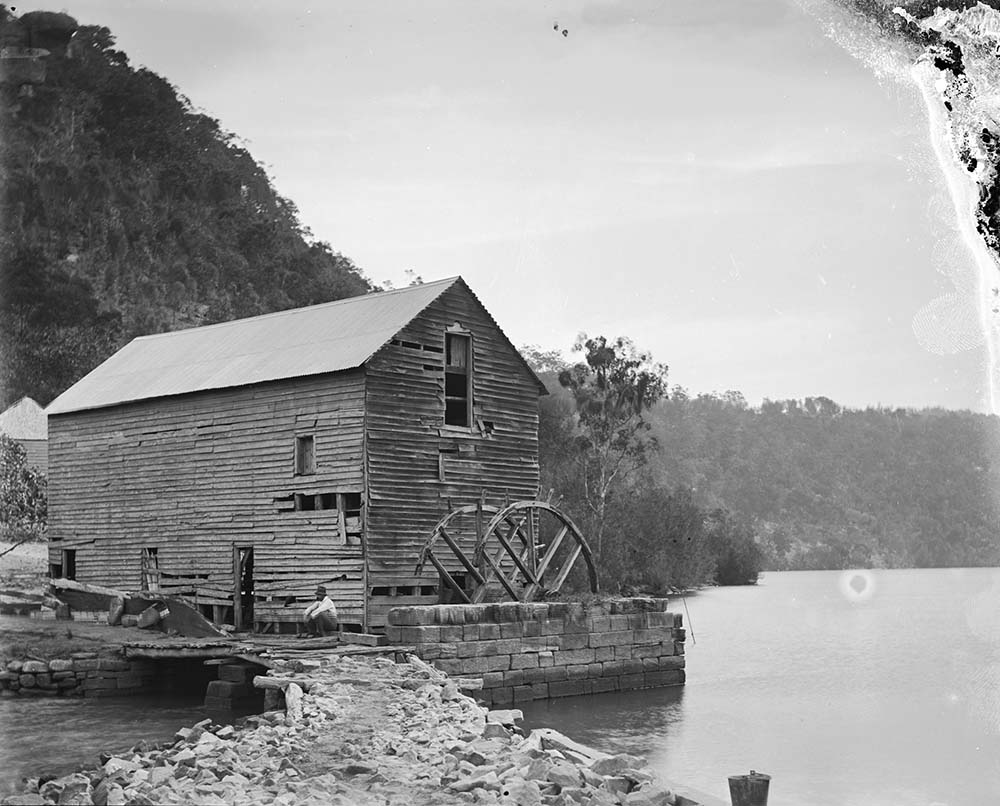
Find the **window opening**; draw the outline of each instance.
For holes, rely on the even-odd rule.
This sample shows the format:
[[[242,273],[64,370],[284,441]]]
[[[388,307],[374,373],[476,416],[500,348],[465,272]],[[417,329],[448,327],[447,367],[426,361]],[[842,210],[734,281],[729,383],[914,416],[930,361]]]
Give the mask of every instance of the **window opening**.
[[[345,517],[359,517],[361,512],[361,492],[343,493],[343,502]]]
[[[63,576],[65,579],[76,580],[76,549],[66,549],[62,551],[62,566]]]
[[[302,475],[313,474],[316,472],[315,449],[314,435],[303,435],[295,437],[295,475]]]
[[[400,346],[417,350],[423,350],[427,349],[424,345],[418,342],[409,341],[407,340],[393,339],[389,342],[395,346]]]
[[[160,587],[160,573],[158,563],[158,548],[143,548],[141,560],[141,590],[153,592],[159,591]]]
[[[447,333],[445,340],[446,349],[445,374],[445,425],[469,427],[471,420],[472,397],[471,388],[471,336],[463,334]]]
[[[296,493],[285,496],[276,497],[272,500],[278,513],[310,511],[341,511],[345,517],[359,517],[362,509],[362,498],[361,493],[316,492],[318,493]],[[342,497],[341,501],[338,496]]]
[[[295,494],[295,507],[296,511],[312,511],[316,509],[316,496],[309,494]]]

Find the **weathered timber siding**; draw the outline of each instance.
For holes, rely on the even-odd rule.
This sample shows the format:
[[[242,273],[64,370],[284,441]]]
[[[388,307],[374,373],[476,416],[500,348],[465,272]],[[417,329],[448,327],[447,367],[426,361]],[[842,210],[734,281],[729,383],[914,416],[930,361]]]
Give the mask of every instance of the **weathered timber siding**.
[[[78,580],[133,590],[139,588],[141,549],[157,548],[163,589],[196,594],[201,603],[221,603],[233,595],[233,546],[254,546],[255,620],[294,620],[300,616],[300,606],[282,607],[286,595],[310,598],[316,583],[324,582],[346,620],[360,620],[363,608],[363,565],[359,518],[348,523],[347,543],[341,537],[337,511],[280,512],[275,500],[296,493],[363,492],[364,372],[353,371],[140,402],[50,417],[49,525],[51,562],[58,563],[61,549],[75,548]],[[294,436],[314,433],[317,465],[315,475],[294,476]],[[328,581],[344,573],[347,581]]]
[[[20,439],[16,440],[25,450],[27,466],[36,468],[45,475],[48,471],[48,445],[47,440],[32,440]]]
[[[539,393],[537,384],[483,307],[461,284],[446,291],[394,339],[423,347],[389,344],[368,361],[366,386],[368,487],[367,547],[370,585],[437,584],[437,573],[429,563],[421,580],[413,576],[418,554],[438,520],[452,507],[474,503],[486,489],[490,503],[500,504],[506,493],[512,501],[538,495],[537,403]],[[477,427],[462,429],[444,426],[444,330],[455,323],[472,332],[474,419],[493,422],[493,435],[483,436]],[[375,602],[369,613],[372,624],[383,624],[388,604]],[[472,532],[461,535],[467,550],[472,551]],[[440,462],[444,463],[446,481],[440,481]],[[441,457],[441,449],[459,451]],[[445,550],[437,554],[443,559],[452,555]],[[445,562],[457,571],[458,562]]]

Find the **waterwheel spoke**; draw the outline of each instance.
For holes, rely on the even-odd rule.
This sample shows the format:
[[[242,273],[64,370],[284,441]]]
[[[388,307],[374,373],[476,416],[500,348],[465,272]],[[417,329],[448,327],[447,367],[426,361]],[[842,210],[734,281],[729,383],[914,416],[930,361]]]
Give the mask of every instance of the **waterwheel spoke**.
[[[538,568],[537,575],[537,579],[541,580],[550,563],[554,558],[556,552],[565,536],[569,531],[569,526],[563,526],[549,545]]]
[[[471,600],[466,592],[449,573],[434,554],[428,550],[427,557],[438,571],[441,578],[445,583],[449,587],[459,595],[464,603],[471,603]]]
[[[501,569],[496,560],[485,552],[484,557],[495,573],[495,574],[508,593],[516,600],[521,600],[511,583]]]
[[[527,582],[531,583],[535,582],[535,578],[532,572],[524,563],[521,557],[516,553],[514,548],[508,539],[512,531],[521,527],[519,526],[512,526],[511,532],[505,538],[498,530],[495,534],[498,541],[510,556],[514,563],[524,576]],[[499,559],[502,553],[498,553],[497,559]]]
[[[481,585],[484,584],[485,580],[473,563],[468,558],[457,543],[448,533],[443,526],[438,528],[438,532],[456,556],[469,572],[477,583]]]
[[[527,519],[527,560],[532,572],[532,582],[536,581],[538,563],[535,530],[535,519],[533,511]]]
[[[565,581],[572,569],[576,561],[582,552],[583,548],[581,544],[577,543],[561,568],[550,590],[553,592],[557,592]]]

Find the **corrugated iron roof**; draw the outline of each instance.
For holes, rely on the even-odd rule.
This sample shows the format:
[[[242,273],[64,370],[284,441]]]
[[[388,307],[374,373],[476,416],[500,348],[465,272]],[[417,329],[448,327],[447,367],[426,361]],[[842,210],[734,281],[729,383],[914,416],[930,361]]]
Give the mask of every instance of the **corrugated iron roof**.
[[[136,338],[50,403],[45,412],[50,415],[109,406],[152,398],[325,373],[359,367],[449,287],[462,280],[455,277],[397,290],[376,293],[234,321]]]
[[[29,397],[24,397],[0,414],[0,431],[13,439],[22,440],[47,440],[47,418],[45,410],[34,400]]]

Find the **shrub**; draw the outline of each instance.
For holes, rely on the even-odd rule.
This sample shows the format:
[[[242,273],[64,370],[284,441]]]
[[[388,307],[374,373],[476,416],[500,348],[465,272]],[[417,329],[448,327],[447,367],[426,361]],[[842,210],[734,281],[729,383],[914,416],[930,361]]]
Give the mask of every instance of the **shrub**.
[[[751,529],[725,510],[716,509],[706,517],[705,526],[709,544],[716,563],[715,580],[719,585],[739,585],[756,584],[763,564],[764,552],[758,544]]]
[[[45,476],[34,468],[27,466],[25,452],[22,446],[6,435],[0,433],[0,537],[8,541],[43,540],[46,528],[47,504],[47,482]]]

